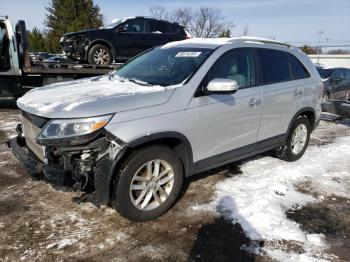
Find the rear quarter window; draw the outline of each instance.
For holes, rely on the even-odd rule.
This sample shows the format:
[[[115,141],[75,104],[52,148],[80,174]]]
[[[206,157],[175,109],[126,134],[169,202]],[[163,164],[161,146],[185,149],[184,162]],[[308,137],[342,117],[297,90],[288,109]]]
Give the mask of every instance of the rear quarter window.
[[[172,23],[168,23],[169,29],[171,33],[178,33],[182,27],[177,24]]]
[[[304,66],[294,55],[290,54],[288,54],[292,76],[294,80],[307,78],[310,77],[310,74]]]
[[[265,49],[261,49],[257,51],[260,64],[261,72],[261,79],[262,84],[269,84],[281,82],[288,81],[292,80],[292,78],[288,59],[285,53],[281,51],[269,50]]]

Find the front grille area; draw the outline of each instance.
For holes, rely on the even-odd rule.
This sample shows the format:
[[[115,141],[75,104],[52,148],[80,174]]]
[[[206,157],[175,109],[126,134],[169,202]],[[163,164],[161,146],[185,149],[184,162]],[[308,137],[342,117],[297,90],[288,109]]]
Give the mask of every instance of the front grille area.
[[[42,161],[44,162],[44,152],[45,148],[42,146],[38,145],[35,141],[35,139],[41,130],[42,129],[35,125],[30,121],[32,120],[28,118],[26,114],[22,114],[23,133],[26,140],[27,147]]]
[[[41,117],[22,111],[22,116],[26,118],[32,123],[36,126],[40,128],[43,128],[45,125],[49,120],[49,119]]]

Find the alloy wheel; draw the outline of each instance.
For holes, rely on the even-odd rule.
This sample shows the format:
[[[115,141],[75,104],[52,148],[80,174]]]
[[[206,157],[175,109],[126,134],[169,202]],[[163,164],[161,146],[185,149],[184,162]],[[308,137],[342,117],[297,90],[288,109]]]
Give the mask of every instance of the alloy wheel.
[[[159,159],[155,159],[148,162],[141,167],[134,175],[130,185],[130,197],[133,204],[136,208],[140,210],[147,211],[157,208],[165,202],[169,196],[173,188],[174,184],[174,171],[170,164],[167,161]]]
[[[107,51],[107,50],[101,48],[94,51],[93,56],[95,64],[108,64],[109,58],[110,60],[109,53]]]
[[[300,124],[295,128],[291,141],[291,150],[293,154],[298,155],[304,148],[307,140],[308,134],[307,128],[305,124]]]

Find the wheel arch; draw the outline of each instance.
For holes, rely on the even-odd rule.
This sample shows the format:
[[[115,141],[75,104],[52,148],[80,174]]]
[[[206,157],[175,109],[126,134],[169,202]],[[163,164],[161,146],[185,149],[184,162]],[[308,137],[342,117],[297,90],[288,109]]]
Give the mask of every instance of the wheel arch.
[[[293,124],[293,123],[297,118],[298,117],[302,115],[305,115],[310,121],[311,130],[314,130],[315,126],[315,122],[316,114],[314,108],[310,107],[306,107],[301,109],[293,116],[292,120],[289,125],[287,132],[287,134],[289,133]]]
[[[102,204],[108,204],[111,198],[113,184],[113,179],[115,176],[115,170],[120,167],[123,163],[133,151],[143,147],[155,144],[159,144],[168,146],[174,150],[182,162],[185,177],[188,177],[193,171],[193,159],[192,148],[190,143],[186,136],[177,132],[162,132],[160,133],[156,133],[139,138],[127,143],[126,147],[119,153],[116,159],[112,160],[107,156],[99,161],[95,173],[95,188],[99,199]]]
[[[159,132],[161,133],[156,133],[141,137],[127,144],[131,150],[135,150],[135,149],[153,144],[162,144],[170,147],[175,151],[182,162],[184,168],[185,176],[188,176],[192,172],[193,168],[193,156],[192,147],[189,141],[186,136],[180,133],[176,132]]]

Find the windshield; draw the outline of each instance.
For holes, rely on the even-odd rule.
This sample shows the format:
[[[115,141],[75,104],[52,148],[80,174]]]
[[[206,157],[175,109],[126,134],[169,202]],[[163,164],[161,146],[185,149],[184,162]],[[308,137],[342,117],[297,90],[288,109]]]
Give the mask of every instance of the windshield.
[[[319,68],[317,69],[321,77],[321,78],[325,79],[330,77],[335,71],[334,69],[327,69]]]
[[[108,24],[101,27],[101,28],[106,29],[113,28],[121,23],[125,21],[125,19],[115,19],[111,21],[112,22]]]
[[[158,47],[147,52],[138,57],[126,64],[115,72],[114,75],[136,81],[151,85],[157,85],[166,86],[179,84],[194,74],[210,54],[212,53],[213,49],[199,48],[179,48],[181,47],[168,48]]]

